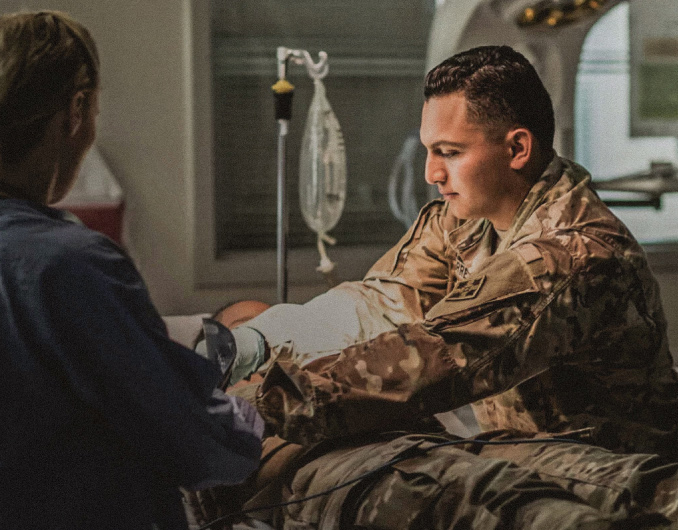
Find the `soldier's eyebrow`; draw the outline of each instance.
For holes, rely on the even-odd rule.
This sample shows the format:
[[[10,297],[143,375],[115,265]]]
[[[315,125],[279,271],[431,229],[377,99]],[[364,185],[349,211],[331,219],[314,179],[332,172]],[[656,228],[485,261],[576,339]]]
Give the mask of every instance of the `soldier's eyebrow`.
[[[467,144],[445,140],[439,140],[426,147],[433,149],[444,147],[453,148],[463,148]]]

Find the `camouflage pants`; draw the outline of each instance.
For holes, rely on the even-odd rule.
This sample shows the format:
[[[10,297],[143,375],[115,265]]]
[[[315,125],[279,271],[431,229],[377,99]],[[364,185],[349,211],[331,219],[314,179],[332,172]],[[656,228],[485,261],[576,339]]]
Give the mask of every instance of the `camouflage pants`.
[[[313,530],[368,529],[372,530],[469,529],[487,530],[526,529],[568,530],[578,528],[595,530],[608,529],[678,528],[678,464],[666,462],[654,455],[620,455],[592,446],[568,442],[492,445],[471,441],[462,445],[439,445],[450,441],[450,437],[433,435],[405,435],[394,439],[341,447],[322,444],[308,451],[294,445],[283,445],[267,440],[269,450],[275,445],[273,458],[265,463],[250,487],[253,495],[245,505],[246,509],[319,496],[282,507],[253,511],[252,516],[284,530]],[[516,433],[484,433],[475,439],[505,440]],[[205,515],[205,496],[202,492],[203,522],[229,510],[222,506]],[[329,490],[346,483],[350,484],[325,494]],[[233,497],[222,492],[222,500]]]
[[[522,529],[625,528],[632,529],[669,527],[678,517],[678,463],[668,463],[653,455],[620,455],[592,446],[573,443],[548,443],[492,445],[471,442],[457,446],[439,445],[450,438],[431,435],[406,435],[392,440],[330,450],[320,447],[302,456],[280,484],[270,483],[280,494],[279,500],[290,501],[311,496],[360,477],[356,482],[325,495],[259,515],[283,530],[381,529],[388,530],[411,529]],[[487,433],[477,438],[505,439],[515,433]],[[400,460],[372,474],[365,474],[395,460]],[[261,505],[261,498],[254,498],[247,506]]]

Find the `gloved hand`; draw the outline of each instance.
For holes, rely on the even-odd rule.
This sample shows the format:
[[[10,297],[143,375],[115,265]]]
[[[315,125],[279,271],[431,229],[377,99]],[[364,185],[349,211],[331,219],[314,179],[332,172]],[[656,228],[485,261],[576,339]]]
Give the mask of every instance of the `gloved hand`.
[[[204,356],[218,366],[222,375],[222,380],[218,387],[223,388],[229,386],[237,351],[236,342],[230,330],[219,322],[209,318],[203,318],[203,328],[205,339],[195,346],[196,351]]]
[[[197,352],[202,354],[217,364],[222,372],[223,378],[219,387],[223,389],[251,375],[265,361],[265,344],[263,336],[255,329],[243,326],[230,330],[218,321],[206,318],[203,322],[203,328],[206,340],[200,342],[195,348]]]

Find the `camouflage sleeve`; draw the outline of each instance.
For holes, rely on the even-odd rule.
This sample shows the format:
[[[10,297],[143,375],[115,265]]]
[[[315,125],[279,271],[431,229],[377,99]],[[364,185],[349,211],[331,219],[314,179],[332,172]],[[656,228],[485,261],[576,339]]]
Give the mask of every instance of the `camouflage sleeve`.
[[[268,371],[257,396],[257,405],[266,422],[285,439],[306,443],[326,437],[376,430],[404,428],[421,418],[498,394],[556,366],[585,364],[603,373],[637,366],[646,361],[636,358],[640,346],[646,351],[656,350],[656,331],[643,294],[643,285],[632,259],[622,258],[596,240],[572,232],[556,237],[533,240],[491,257],[475,274],[456,284],[451,292],[428,313],[425,323],[409,324],[343,350],[339,355],[301,370],[292,364],[278,363]]]

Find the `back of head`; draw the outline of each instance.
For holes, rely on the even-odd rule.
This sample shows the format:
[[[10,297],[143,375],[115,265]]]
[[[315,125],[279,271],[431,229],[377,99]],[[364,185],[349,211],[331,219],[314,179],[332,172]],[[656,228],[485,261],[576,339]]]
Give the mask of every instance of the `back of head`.
[[[426,100],[436,97],[454,93],[462,93],[466,99],[468,115],[472,120],[486,127],[489,136],[501,136],[512,127],[524,127],[531,131],[539,143],[541,149],[546,152],[552,149],[554,134],[554,114],[551,99],[535,69],[524,56],[507,46],[482,46],[452,56],[431,70],[426,76],[424,96]]]
[[[66,108],[72,98],[78,91],[98,88],[99,79],[99,62],[95,43],[86,28],[63,13],[52,11],[33,13],[14,13],[0,16],[0,163],[13,164],[21,161],[30,149],[42,139],[47,123],[60,110]]]

